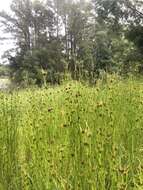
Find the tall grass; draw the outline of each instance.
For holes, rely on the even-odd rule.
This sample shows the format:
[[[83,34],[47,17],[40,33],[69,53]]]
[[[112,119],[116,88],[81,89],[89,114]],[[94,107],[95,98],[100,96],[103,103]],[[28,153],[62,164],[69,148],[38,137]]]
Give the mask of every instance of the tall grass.
[[[121,81],[110,79],[105,86],[99,84],[95,87],[91,87],[74,82],[69,83],[60,87],[45,89],[31,89],[18,92],[13,92],[10,94],[4,93],[0,93],[0,189],[5,190],[143,190],[143,127],[143,90],[142,83],[137,81]]]

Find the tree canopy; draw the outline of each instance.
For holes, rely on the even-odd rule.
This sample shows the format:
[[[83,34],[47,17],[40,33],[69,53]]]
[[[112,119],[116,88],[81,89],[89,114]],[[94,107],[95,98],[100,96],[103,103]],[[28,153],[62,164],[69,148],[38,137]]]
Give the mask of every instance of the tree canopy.
[[[40,86],[48,82],[55,84],[60,82],[63,78],[65,73],[70,73],[72,78],[78,80],[79,78],[84,80],[95,81],[99,76],[101,71],[110,72],[117,72],[120,74],[125,74],[129,72],[142,72],[143,56],[142,57],[143,45],[143,1],[119,0],[94,0],[88,1],[82,0],[78,1],[64,0],[49,0],[45,1],[35,0],[13,0],[11,6],[11,13],[1,12],[0,15],[0,21],[3,25],[5,31],[11,33],[15,39],[16,43],[15,51],[15,55],[8,54],[7,58],[8,58],[11,68],[11,77],[16,83],[24,85],[36,84]]]

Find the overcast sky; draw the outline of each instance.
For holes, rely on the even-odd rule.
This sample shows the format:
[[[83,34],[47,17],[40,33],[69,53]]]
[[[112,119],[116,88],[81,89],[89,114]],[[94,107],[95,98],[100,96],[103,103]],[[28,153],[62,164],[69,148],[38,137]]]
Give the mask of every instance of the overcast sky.
[[[3,10],[7,10],[8,9],[11,2],[11,0],[3,0],[0,6],[0,10],[5,9]]]

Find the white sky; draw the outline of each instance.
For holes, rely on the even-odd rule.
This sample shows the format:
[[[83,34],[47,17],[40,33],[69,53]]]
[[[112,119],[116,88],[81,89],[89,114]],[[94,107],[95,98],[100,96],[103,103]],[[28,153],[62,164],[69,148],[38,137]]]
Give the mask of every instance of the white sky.
[[[12,0],[6,0],[2,1],[2,2],[0,6],[0,10],[5,9],[3,10],[7,10]]]

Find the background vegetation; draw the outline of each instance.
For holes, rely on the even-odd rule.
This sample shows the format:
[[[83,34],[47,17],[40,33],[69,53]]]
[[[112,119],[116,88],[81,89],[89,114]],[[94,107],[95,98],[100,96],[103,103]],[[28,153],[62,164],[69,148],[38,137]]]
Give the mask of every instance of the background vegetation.
[[[8,65],[0,65],[0,73],[1,79],[3,77],[4,78],[9,76],[10,74],[10,66]]]
[[[95,83],[100,74],[104,72],[113,73],[117,73],[125,76],[129,73],[137,74],[142,72],[143,54],[142,56],[143,46],[143,16],[142,12],[143,6],[143,2],[138,0],[94,0],[88,1],[82,0],[78,1],[66,0],[51,0],[43,1],[37,0],[33,1],[29,0],[13,0],[11,6],[11,13],[1,12],[0,15],[0,20],[6,32],[10,32],[15,41],[15,56],[9,52],[5,53],[9,61],[11,68],[11,79],[20,86],[27,86],[31,84],[36,84],[40,86],[49,83],[55,84],[56,83],[60,84],[64,77],[65,73],[70,73],[72,79],[80,79]]]

